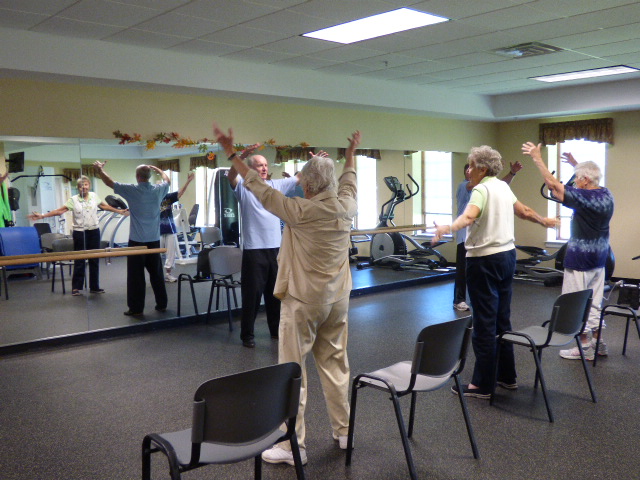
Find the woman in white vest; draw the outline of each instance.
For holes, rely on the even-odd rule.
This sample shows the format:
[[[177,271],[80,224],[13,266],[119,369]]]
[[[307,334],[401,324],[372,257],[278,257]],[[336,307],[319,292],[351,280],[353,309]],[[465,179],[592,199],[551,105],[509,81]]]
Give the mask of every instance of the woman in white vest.
[[[73,230],[74,250],[100,249],[100,232],[98,226],[98,208],[122,214],[128,214],[128,210],[115,208],[100,199],[96,193],[90,191],[91,184],[89,178],[83,175],[78,178],[77,183],[78,194],[73,196],[61,207],[43,214],[34,212],[27,217],[33,221],[55,216],[62,215],[68,211],[72,211],[73,219]],[[79,296],[84,287],[85,277],[85,260],[75,260],[72,281],[72,296]],[[99,259],[89,259],[89,292],[94,293],[104,293],[99,284]]]
[[[504,167],[500,153],[488,146],[473,147],[468,155],[470,182],[473,188],[469,202],[463,213],[450,225],[436,225],[433,243],[437,242],[446,234],[451,234],[468,226],[465,244],[466,252],[466,272],[467,286],[473,313],[473,328],[472,343],[476,359],[471,383],[463,387],[463,395],[488,399],[495,385],[494,368],[496,357],[496,336],[507,330],[511,330],[510,309],[513,276],[515,271],[516,254],[514,240],[514,213],[520,218],[551,228],[557,226],[556,218],[543,218],[530,208],[518,201],[506,182],[500,180],[496,177]],[[501,349],[497,375],[497,385],[510,389],[517,389],[514,355],[512,346],[506,346]],[[454,386],[453,393],[460,394]]]

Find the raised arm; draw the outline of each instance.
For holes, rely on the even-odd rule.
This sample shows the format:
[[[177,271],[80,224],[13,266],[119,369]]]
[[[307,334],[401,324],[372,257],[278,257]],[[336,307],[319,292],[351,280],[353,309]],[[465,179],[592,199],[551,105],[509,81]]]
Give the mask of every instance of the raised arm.
[[[553,175],[547,168],[542,159],[541,152],[541,144],[536,145],[532,142],[523,143],[522,150],[523,154],[531,156],[534,163],[540,172],[548,188],[556,199],[561,202],[564,200],[564,185],[557,179]]]
[[[103,201],[103,202],[98,205],[100,209],[113,212],[118,213],[122,215],[128,215],[128,209],[119,209],[111,206],[107,203]]]
[[[104,166],[106,165],[106,160],[105,162],[95,161],[93,165],[96,169],[98,174],[102,180],[104,184],[110,188],[114,189],[115,182],[111,178],[104,170]]]
[[[349,144],[345,152],[345,163],[344,168],[355,168],[355,151],[360,143],[361,139],[361,134],[359,130],[356,130],[351,136],[348,140]]]
[[[171,181],[170,182],[170,177],[162,170],[158,167],[153,165],[148,165],[148,167],[157,173],[160,174],[164,182],[170,185]]]
[[[468,204],[462,214],[454,220],[451,225],[437,225],[434,221],[434,227],[429,227],[435,229],[434,235],[432,239],[431,243],[434,244],[440,241],[444,235],[453,233],[463,228],[470,226],[479,216],[481,212],[479,208],[475,205],[470,205]]]
[[[181,189],[179,190],[178,195],[178,200],[184,194],[188,186],[194,178],[195,177],[195,173],[191,171],[188,175],[187,180]]]
[[[510,162],[510,170],[502,179],[505,183],[510,184],[513,179],[514,179],[517,172],[521,170],[523,168],[523,164],[518,161],[514,162],[516,163]]]
[[[213,125],[213,132],[218,142],[230,161],[232,161],[232,169],[235,169],[236,175],[239,174],[244,178],[250,169],[239,155],[234,151],[233,132],[230,127],[227,133],[226,133],[221,130],[215,122]]]
[[[261,143],[257,143],[252,145],[251,145],[244,149],[240,155],[240,157],[243,161],[254,152],[261,147]],[[232,187],[235,188],[238,182],[238,173],[236,169],[232,166],[229,171],[227,177]]]

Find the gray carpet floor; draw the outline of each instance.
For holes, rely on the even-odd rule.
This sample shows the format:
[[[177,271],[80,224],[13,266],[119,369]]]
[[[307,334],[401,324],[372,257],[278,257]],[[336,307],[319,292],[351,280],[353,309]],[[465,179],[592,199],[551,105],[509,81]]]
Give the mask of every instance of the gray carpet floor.
[[[116,480],[140,478],[140,445],[144,434],[188,428],[193,391],[206,379],[277,362],[277,345],[269,336],[263,313],[256,322],[256,349],[243,348],[224,323],[202,324],[0,358],[0,467],[0,478],[7,480],[79,479]],[[640,371],[640,341],[632,328],[626,357],[621,355],[624,321],[612,320],[606,333],[610,354],[591,369],[599,403],[592,404],[580,362],[559,359],[556,350],[546,352],[542,359],[556,421],[549,424],[540,390],[533,390],[534,367],[530,352],[523,348],[516,349],[519,389],[515,392],[500,390],[494,407],[487,400],[467,399],[481,457],[474,461],[457,398],[447,388],[419,397],[415,430],[411,443],[419,477],[436,480],[463,479],[637,479],[640,468],[637,445],[640,438],[640,420],[636,387]],[[357,426],[352,466],[344,467],[344,454],[333,440],[317,374],[311,360],[307,366],[310,378],[307,423],[307,479],[404,479],[409,477],[391,404],[383,393],[366,389],[359,394]],[[425,325],[453,319],[451,281],[361,296],[351,299],[349,353],[352,376],[411,358],[415,336]],[[515,283],[512,319],[515,328],[545,321],[559,289]],[[235,465],[207,467],[184,474],[185,479],[228,479],[253,478],[252,461]],[[264,465],[264,479],[295,479],[292,466]],[[156,455],[153,464],[153,479],[169,479],[165,458]],[[472,355],[461,379],[468,382],[473,362]],[[403,407],[408,413],[408,399],[403,399]]]

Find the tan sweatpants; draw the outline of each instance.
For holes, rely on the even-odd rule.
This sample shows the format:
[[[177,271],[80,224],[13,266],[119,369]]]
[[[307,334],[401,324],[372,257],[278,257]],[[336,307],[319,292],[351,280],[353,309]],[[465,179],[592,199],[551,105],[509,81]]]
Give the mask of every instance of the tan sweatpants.
[[[279,331],[279,363],[298,362],[302,368],[302,382],[300,402],[296,424],[296,431],[300,447],[305,449],[305,425],[304,416],[307,400],[307,375],[305,362],[308,354],[312,352],[320,379],[334,435],[348,435],[349,410],[348,395],[350,377],[350,373],[347,355],[348,321],[349,296],[330,305],[312,305],[301,302],[288,295],[281,303],[281,313]],[[286,441],[282,448],[290,449],[290,445]]]

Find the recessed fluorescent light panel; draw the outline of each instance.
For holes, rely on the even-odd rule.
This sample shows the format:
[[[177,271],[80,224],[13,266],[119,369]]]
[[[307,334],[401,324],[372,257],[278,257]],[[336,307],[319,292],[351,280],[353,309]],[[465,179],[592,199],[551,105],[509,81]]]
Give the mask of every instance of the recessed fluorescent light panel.
[[[626,66],[615,66],[611,67],[601,68],[565,73],[535,77],[530,77],[531,79],[546,82],[558,82],[574,80],[597,77],[630,73],[639,71],[638,69]]]
[[[412,29],[448,21],[450,19],[406,8],[402,8],[392,11],[375,15],[324,29],[304,34],[302,36],[335,42],[344,44],[348,44]]]

